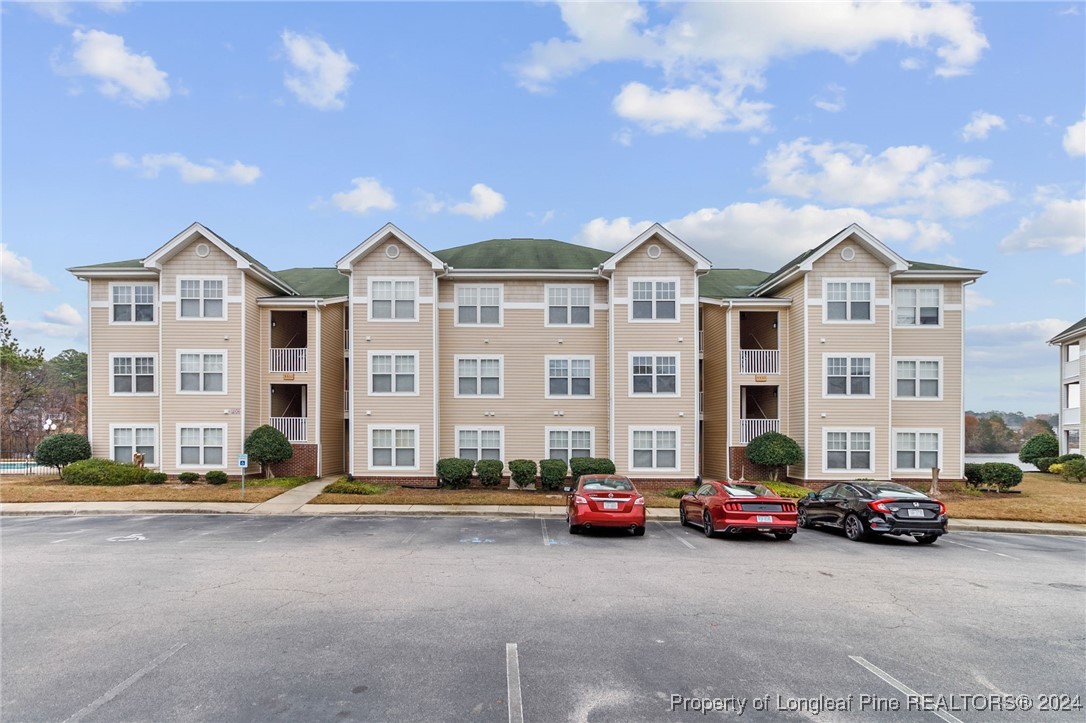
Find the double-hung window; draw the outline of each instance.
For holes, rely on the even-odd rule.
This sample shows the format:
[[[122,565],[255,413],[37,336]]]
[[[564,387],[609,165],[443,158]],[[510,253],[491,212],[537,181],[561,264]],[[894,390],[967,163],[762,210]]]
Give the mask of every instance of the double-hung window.
[[[899,470],[927,470],[940,466],[939,454],[940,450],[940,431],[904,430],[895,432],[895,468]]]
[[[502,357],[457,357],[457,396],[487,396],[498,397],[502,396]]]
[[[370,357],[370,373],[371,377],[370,394],[409,394],[413,395],[418,393],[417,378],[417,352],[393,353],[371,352]]]
[[[592,456],[593,440],[593,428],[547,428],[547,454],[549,459],[560,459],[568,463],[571,458],[586,457]]]
[[[112,375],[111,394],[152,394],[156,393],[155,376],[155,358],[151,355],[111,355]]]
[[[179,392],[186,393],[222,393],[226,391],[225,378],[225,352],[193,352],[179,352]]]
[[[631,460],[631,468],[642,470],[673,470],[678,469],[678,429],[672,428],[659,429],[647,428],[631,428],[630,432]]]
[[[134,285],[115,284],[111,286],[111,323],[154,323],[155,287],[151,284],[138,284]]]
[[[678,280],[663,280],[633,279],[630,283],[630,290],[631,320],[647,321],[652,320],[663,320],[672,321],[678,318],[678,300],[677,296],[678,286]]]
[[[180,426],[179,431],[179,465],[184,466],[201,466],[220,467],[225,466],[225,428],[221,426],[197,426]]]
[[[826,396],[872,396],[872,356],[827,356],[825,360],[826,366],[826,383],[825,392]]]
[[[578,285],[574,286],[547,286],[547,299],[548,307],[547,325],[576,325],[591,326],[592,320],[593,288],[587,285]]]
[[[387,428],[375,427],[370,427],[370,469],[418,469],[417,454],[418,427],[391,427]]]
[[[562,358],[548,357],[547,361],[548,373],[547,397],[591,397],[593,393],[592,377],[593,361],[592,357],[582,357]]]
[[[635,353],[630,355],[631,365],[631,393],[637,395],[675,395],[679,394],[678,373],[679,358],[678,354],[647,354]]]
[[[457,457],[477,461],[481,459],[493,459],[498,460],[502,459],[502,430],[498,428],[456,429],[457,438]]]
[[[112,457],[114,461],[131,464],[133,460],[133,455],[137,452],[144,455],[144,464],[150,466],[157,466],[156,453],[156,429],[152,426],[126,425],[111,425],[112,447]]]
[[[179,282],[179,317],[185,319],[225,319],[225,281],[221,279],[189,279],[181,278]]]
[[[941,287],[900,287],[895,289],[895,326],[901,327],[918,326],[939,326],[941,322]]]
[[[895,364],[896,376],[896,397],[901,398],[924,398],[937,399],[941,397],[940,368],[940,360],[897,360]]]
[[[825,289],[825,297],[826,321],[834,322],[845,321],[859,321],[868,322],[873,320],[872,309],[872,283],[868,281],[855,281],[835,280],[826,282]]]
[[[372,278],[370,282],[370,296],[369,300],[370,320],[413,321],[417,319],[417,291],[418,287],[416,279]]]
[[[825,471],[869,471],[873,470],[872,447],[872,431],[825,430]]]
[[[502,322],[501,306],[502,302],[502,286],[478,286],[456,285],[457,305],[457,325],[487,325],[500,326]]]
[[[1080,390],[1080,382],[1073,382],[1065,385],[1065,409],[1075,409],[1080,408],[1081,403]]]

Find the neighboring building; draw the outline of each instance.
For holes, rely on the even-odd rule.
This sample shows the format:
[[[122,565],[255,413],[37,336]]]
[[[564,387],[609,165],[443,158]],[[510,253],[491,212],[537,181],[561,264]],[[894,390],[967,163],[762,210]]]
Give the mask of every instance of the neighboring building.
[[[1060,355],[1059,380],[1060,410],[1058,424],[1058,433],[1061,454],[1078,453],[1082,452],[1081,437],[1082,428],[1081,409],[1086,403],[1086,391],[1081,383],[1086,380],[1086,355],[1081,353],[1081,347],[1086,341],[1086,317],[1079,321],[1050,340],[1049,343],[1058,346]]]
[[[790,469],[790,477],[809,482],[858,477],[910,479],[929,477],[933,465],[947,478],[961,478],[963,450],[963,288],[982,271],[906,261],[855,224],[773,273],[741,269],[712,269],[708,260],[657,223],[614,254],[554,240],[498,239],[432,252],[389,223],[338,261],[335,268],[299,268],[273,272],[202,225],[194,224],[144,259],[71,268],[70,272],[89,282],[89,429],[94,455],[128,460],[134,450],[165,472],[223,470],[237,475],[236,459],[246,433],[266,422],[282,430],[295,446],[295,457],[280,471],[433,482],[437,459],[454,456],[499,459],[610,456],[619,471],[647,484],[677,487],[700,475],[724,479],[757,472],[742,453],[749,439],[771,429],[790,435],[806,449],[806,462]]]

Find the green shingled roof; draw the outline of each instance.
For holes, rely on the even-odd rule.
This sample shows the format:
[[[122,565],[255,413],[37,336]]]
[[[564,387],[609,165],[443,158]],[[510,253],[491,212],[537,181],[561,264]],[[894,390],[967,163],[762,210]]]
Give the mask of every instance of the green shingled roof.
[[[1083,318],[1049,340],[1049,344],[1074,338],[1082,334],[1086,333],[1086,318]]]
[[[611,256],[610,252],[551,239],[514,238],[510,239],[493,239],[457,247],[435,251],[434,255],[456,269],[539,269],[562,270],[593,269]]]
[[[349,288],[349,279],[343,275],[335,268],[292,268],[274,272],[275,276],[294,289],[302,297],[326,297],[347,296]]]
[[[979,270],[938,264],[926,262],[909,261],[909,267],[911,271],[939,271],[958,272],[985,273]]]
[[[699,296],[724,299],[729,298],[741,298],[748,297],[752,291],[769,277],[769,272],[750,269],[713,269],[699,279]]]
[[[113,268],[143,268],[143,263],[142,259],[134,259],[128,260],[102,263],[96,264],[90,264],[82,265],[76,268],[100,268],[104,269]]]

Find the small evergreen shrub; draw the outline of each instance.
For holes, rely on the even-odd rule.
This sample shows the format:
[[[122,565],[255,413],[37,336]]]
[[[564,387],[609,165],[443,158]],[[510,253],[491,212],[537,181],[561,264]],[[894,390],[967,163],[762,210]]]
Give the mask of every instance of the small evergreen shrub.
[[[208,483],[215,485],[225,484],[228,480],[226,472],[219,470],[212,470],[205,473],[205,478]]]
[[[536,461],[524,459],[517,459],[509,462],[509,467],[512,481],[520,487],[523,488],[535,483],[537,471]]]
[[[265,478],[272,478],[271,465],[289,459],[293,456],[293,447],[285,435],[277,429],[269,425],[261,425],[253,430],[244,441],[244,452],[249,455],[250,460],[260,464]]]
[[[800,499],[806,497],[812,490],[801,486],[783,482],[762,482],[762,484],[784,498],[793,499]]]
[[[982,464],[974,463],[966,463],[964,466],[964,474],[966,482],[969,486],[976,487],[983,485],[981,473]]]
[[[1055,459],[1055,463],[1065,463],[1072,460],[1081,460],[1086,459],[1082,454],[1074,453],[1062,455]]]
[[[546,459],[540,461],[539,466],[541,483],[544,490],[558,490],[562,488],[565,482],[567,466],[565,461],[560,459]]]
[[[1048,472],[1051,465],[1058,462],[1060,458],[1048,457],[1042,457],[1036,459],[1033,463],[1040,472]]]
[[[1017,485],[1022,481],[1024,473],[1018,466],[1008,463],[991,462],[982,465],[981,474],[982,481],[985,485],[1005,490]]]
[[[348,481],[344,478],[336,481],[324,488],[323,493],[336,494],[376,495],[384,492],[391,488],[391,485],[384,485],[354,481]]]
[[[1072,481],[1082,483],[1086,478],[1086,459],[1072,459],[1062,464],[1061,476],[1068,481]]]
[[[37,464],[56,468],[58,471],[62,471],[65,466],[74,462],[91,458],[91,448],[89,442],[85,436],[77,434],[65,433],[59,433],[48,436],[40,442],[35,452],[35,460]]]
[[[746,456],[752,463],[773,467],[773,481],[777,480],[780,467],[798,464],[803,461],[803,451],[799,444],[787,436],[778,432],[767,432],[749,441],[746,447]]]
[[[486,487],[493,487],[499,485],[502,479],[502,473],[505,466],[501,460],[485,459],[478,461],[475,465],[475,469],[481,484]]]
[[[68,483],[74,485],[121,486],[143,484],[148,471],[133,465],[121,463],[106,459],[86,459],[70,463],[64,467],[61,477]]]
[[[167,473],[149,471],[144,474],[144,483],[154,485],[162,484],[166,482],[168,478]]]
[[[471,474],[475,465],[474,460],[458,458],[445,458],[438,461],[437,466],[437,473],[440,485],[454,489],[462,489],[469,487]]]
[[[178,479],[183,483],[188,484],[195,483],[199,478],[199,474],[195,472],[187,471],[179,474]]]
[[[690,492],[690,490],[685,488],[668,488],[663,491],[663,494],[667,497],[675,499],[679,499],[686,494]]]
[[[1059,453],[1059,443],[1057,438],[1051,433],[1042,432],[1029,439],[1022,447],[1018,455],[1021,462],[1029,464],[1035,464],[1036,459],[1047,457],[1058,457]]]
[[[595,474],[614,474],[616,469],[613,461],[607,458],[599,457],[575,457],[570,459],[569,463],[570,471],[574,484],[578,482],[581,476]]]
[[[1064,463],[1054,463],[1049,466],[1049,473],[1056,475],[1062,475],[1064,467]]]

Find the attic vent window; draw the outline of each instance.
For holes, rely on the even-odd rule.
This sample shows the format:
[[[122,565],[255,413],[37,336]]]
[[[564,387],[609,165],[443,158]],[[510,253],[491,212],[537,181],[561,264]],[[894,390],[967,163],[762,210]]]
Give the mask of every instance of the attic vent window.
[[[195,253],[198,257],[203,258],[208,257],[210,253],[210,249],[208,244],[204,243],[199,243],[195,248]]]
[[[387,257],[391,259],[396,259],[400,254],[400,250],[398,246],[394,244],[391,244],[386,247],[385,252]]]
[[[659,246],[655,244],[653,244],[647,247],[647,254],[650,258],[655,259],[659,258],[661,254],[661,250]]]
[[[842,259],[847,262],[854,260],[855,256],[855,250],[851,247],[846,247],[842,249],[841,254]]]

